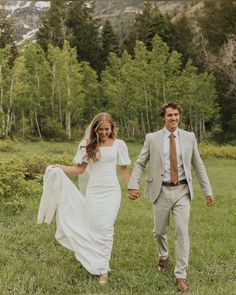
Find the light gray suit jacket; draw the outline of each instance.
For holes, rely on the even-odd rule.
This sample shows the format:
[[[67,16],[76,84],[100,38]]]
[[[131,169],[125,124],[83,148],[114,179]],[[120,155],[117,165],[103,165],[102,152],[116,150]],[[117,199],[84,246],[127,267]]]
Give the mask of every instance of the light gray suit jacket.
[[[139,184],[142,173],[148,161],[149,163],[149,167],[145,187],[145,195],[153,204],[159,196],[161,190],[164,173],[164,165],[163,161],[164,155],[164,130],[162,129],[156,132],[147,134],[143,147],[135,163],[128,185],[128,189],[139,189]],[[179,137],[184,170],[185,172],[187,182],[189,187],[191,200],[194,197],[193,193],[191,169],[191,165],[193,166],[200,184],[202,190],[205,196],[212,196],[212,192],[209,180],[202,160],[197,147],[197,142],[194,133],[185,131],[179,128]]]

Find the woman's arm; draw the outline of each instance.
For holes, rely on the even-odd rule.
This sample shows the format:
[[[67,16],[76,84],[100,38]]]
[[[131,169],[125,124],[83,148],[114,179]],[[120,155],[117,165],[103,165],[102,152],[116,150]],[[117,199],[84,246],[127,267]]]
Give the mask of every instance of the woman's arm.
[[[58,167],[62,169],[65,173],[80,174],[81,174],[85,171],[87,164],[88,163],[83,163],[81,164],[80,164],[76,166],[61,165],[59,164],[53,165],[53,167]]]
[[[130,174],[129,170],[127,166],[122,166],[118,165],[119,170],[125,183],[128,184],[130,176]]]

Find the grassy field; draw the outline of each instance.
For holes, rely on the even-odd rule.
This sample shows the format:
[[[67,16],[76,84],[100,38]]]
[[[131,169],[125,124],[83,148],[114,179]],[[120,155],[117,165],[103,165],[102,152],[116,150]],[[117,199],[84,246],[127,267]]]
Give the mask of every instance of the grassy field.
[[[174,247],[173,243],[174,227],[172,218],[168,234],[169,239],[170,263],[166,272],[161,274],[156,272],[155,268],[157,257],[152,231],[152,211],[151,204],[142,196],[138,201],[130,201],[127,197],[126,188],[122,183],[123,198],[118,218],[115,227],[115,233],[111,264],[112,271],[107,286],[99,286],[96,277],[91,275],[84,270],[71,252],[58,244],[54,238],[55,230],[55,223],[48,225],[36,225],[37,212],[42,190],[42,186],[38,183],[37,193],[24,200],[26,208],[16,215],[11,214],[1,206],[0,211],[0,294],[7,294],[163,294],[177,294],[174,284]],[[236,294],[236,193],[236,183],[235,179],[236,171],[236,160],[231,160],[210,158],[204,160],[215,195],[215,205],[209,209],[195,179],[195,198],[192,203],[190,223],[190,239],[191,247],[188,274],[188,279],[190,286],[189,294]],[[66,151],[73,157],[77,147],[76,143],[31,143],[23,145],[19,143],[13,151],[0,152],[0,161],[9,160],[13,156],[23,158],[32,154],[49,155]],[[142,145],[131,143],[129,147],[131,157],[134,161]]]

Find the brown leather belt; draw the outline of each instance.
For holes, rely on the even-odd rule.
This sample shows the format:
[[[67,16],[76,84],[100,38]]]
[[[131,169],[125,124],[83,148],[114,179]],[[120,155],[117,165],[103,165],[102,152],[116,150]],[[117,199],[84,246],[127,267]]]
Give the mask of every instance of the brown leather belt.
[[[187,184],[187,180],[186,179],[182,179],[184,180],[181,180],[175,184],[171,182],[162,182],[162,185],[165,186],[176,186],[184,184]]]

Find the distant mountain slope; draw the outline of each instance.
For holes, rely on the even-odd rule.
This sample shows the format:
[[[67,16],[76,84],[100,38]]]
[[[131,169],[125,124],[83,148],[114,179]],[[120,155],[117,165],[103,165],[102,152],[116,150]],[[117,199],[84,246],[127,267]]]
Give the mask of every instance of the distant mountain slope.
[[[8,11],[10,17],[16,25],[17,33],[17,41],[20,43],[27,39],[33,39],[37,30],[41,18],[46,9],[50,7],[50,1],[27,1],[23,0],[19,1],[15,0],[0,0]],[[116,30],[121,30],[129,24],[133,19],[136,13],[140,12],[143,4],[145,0],[94,0],[95,4],[95,17],[100,18],[102,23],[103,22],[108,19],[112,22]],[[152,3],[156,3],[162,12],[174,15],[183,9],[190,8],[200,1],[183,0],[185,1],[163,1],[153,0]],[[88,5],[91,1],[87,1]]]

